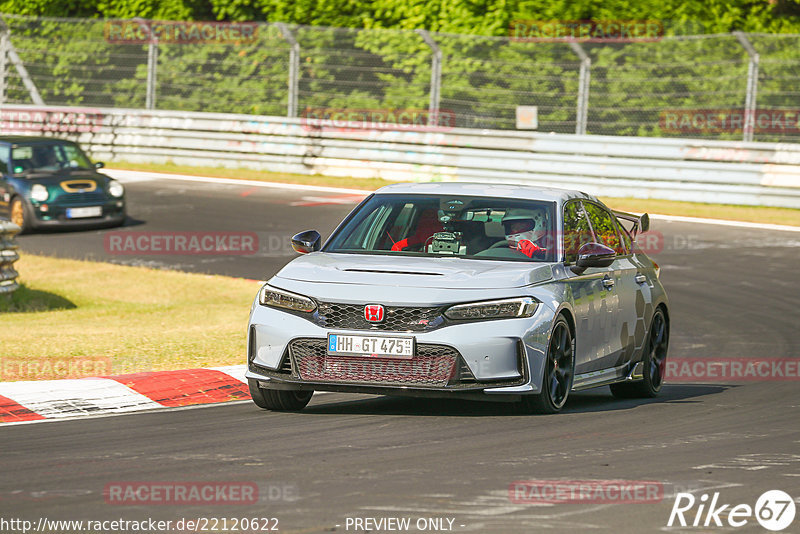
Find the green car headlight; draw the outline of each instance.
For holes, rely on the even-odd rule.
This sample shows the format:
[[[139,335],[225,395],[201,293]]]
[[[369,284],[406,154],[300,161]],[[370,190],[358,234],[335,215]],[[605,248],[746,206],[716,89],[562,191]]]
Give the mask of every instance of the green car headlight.
[[[47,201],[49,197],[49,193],[47,189],[44,185],[38,184],[34,184],[31,189],[30,195],[32,200],[35,200],[39,202],[43,202]]]
[[[316,303],[310,298],[297,294],[275,288],[266,284],[260,291],[259,296],[259,302],[261,305],[287,309],[295,311],[306,312],[313,312],[316,308]]]
[[[487,301],[456,305],[452,306],[445,311],[445,316],[450,319],[457,320],[474,320],[508,318],[514,318],[531,317],[534,313],[538,305],[537,301],[530,297],[515,298]]]

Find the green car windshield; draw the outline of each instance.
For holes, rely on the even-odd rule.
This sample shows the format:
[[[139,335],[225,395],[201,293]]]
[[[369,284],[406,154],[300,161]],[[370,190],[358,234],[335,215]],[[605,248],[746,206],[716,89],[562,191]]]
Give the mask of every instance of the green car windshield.
[[[78,146],[70,143],[55,143],[48,143],[14,144],[11,150],[11,168],[15,174],[33,171],[55,171],[72,168],[79,169],[92,169],[93,165],[89,159]]]
[[[486,197],[382,194],[373,196],[346,220],[325,246],[324,252],[437,257],[454,257],[484,260],[527,261],[556,261],[555,202]],[[521,230],[521,234],[510,235]]]

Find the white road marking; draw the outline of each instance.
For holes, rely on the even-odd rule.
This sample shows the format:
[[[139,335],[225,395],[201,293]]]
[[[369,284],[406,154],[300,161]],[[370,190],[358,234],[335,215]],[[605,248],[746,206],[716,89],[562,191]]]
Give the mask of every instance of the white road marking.
[[[275,182],[268,182],[253,180],[247,180],[183,175],[114,169],[104,169],[102,172],[122,182],[166,180],[175,180],[218,184],[290,190],[358,194],[366,195],[371,192],[363,189],[356,189],[298,184],[290,184]]]
[[[738,469],[748,471],[757,471],[774,467],[785,467],[800,464],[800,455],[779,453],[777,454],[763,454],[758,453],[737,456],[720,462],[693,467],[693,469]]]
[[[330,205],[335,205],[356,204],[369,194],[365,191],[363,194],[355,195],[348,194],[348,195],[332,197],[308,196],[304,196],[298,201],[291,202],[289,206],[307,206]]]
[[[678,222],[686,222],[696,224],[706,224],[755,229],[759,229],[794,232],[800,232],[800,226],[795,226],[771,224],[747,222],[743,221],[703,218],[690,217],[656,214],[649,214],[649,218],[653,218],[667,220]]]
[[[83,378],[45,381],[27,381],[0,383],[0,394],[38,414],[51,419],[108,413],[130,412],[160,408],[164,406],[114,380],[102,378]]]
[[[244,383],[247,383],[247,380],[245,376],[246,369],[246,365],[233,365],[235,366],[213,367],[208,369],[219,371],[224,373]]]

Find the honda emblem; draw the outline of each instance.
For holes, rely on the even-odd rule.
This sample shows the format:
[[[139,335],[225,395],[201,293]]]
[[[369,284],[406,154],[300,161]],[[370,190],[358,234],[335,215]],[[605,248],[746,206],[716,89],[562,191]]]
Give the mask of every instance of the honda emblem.
[[[364,314],[366,321],[374,323],[381,323],[384,319],[384,306],[377,304],[365,305]]]

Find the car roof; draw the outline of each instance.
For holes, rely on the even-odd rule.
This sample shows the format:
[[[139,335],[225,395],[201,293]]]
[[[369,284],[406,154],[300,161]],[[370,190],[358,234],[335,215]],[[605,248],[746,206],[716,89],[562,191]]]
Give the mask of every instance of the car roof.
[[[17,136],[0,136],[0,143],[13,144],[44,144],[56,142],[64,142],[74,144],[74,142],[69,140],[55,137],[33,136],[25,136],[19,135]]]
[[[515,184],[491,184],[460,182],[432,182],[428,183],[403,183],[388,185],[377,190],[375,194],[419,194],[481,196],[557,202],[561,204],[572,198],[587,199],[597,201],[595,197],[576,190],[563,189]]]

